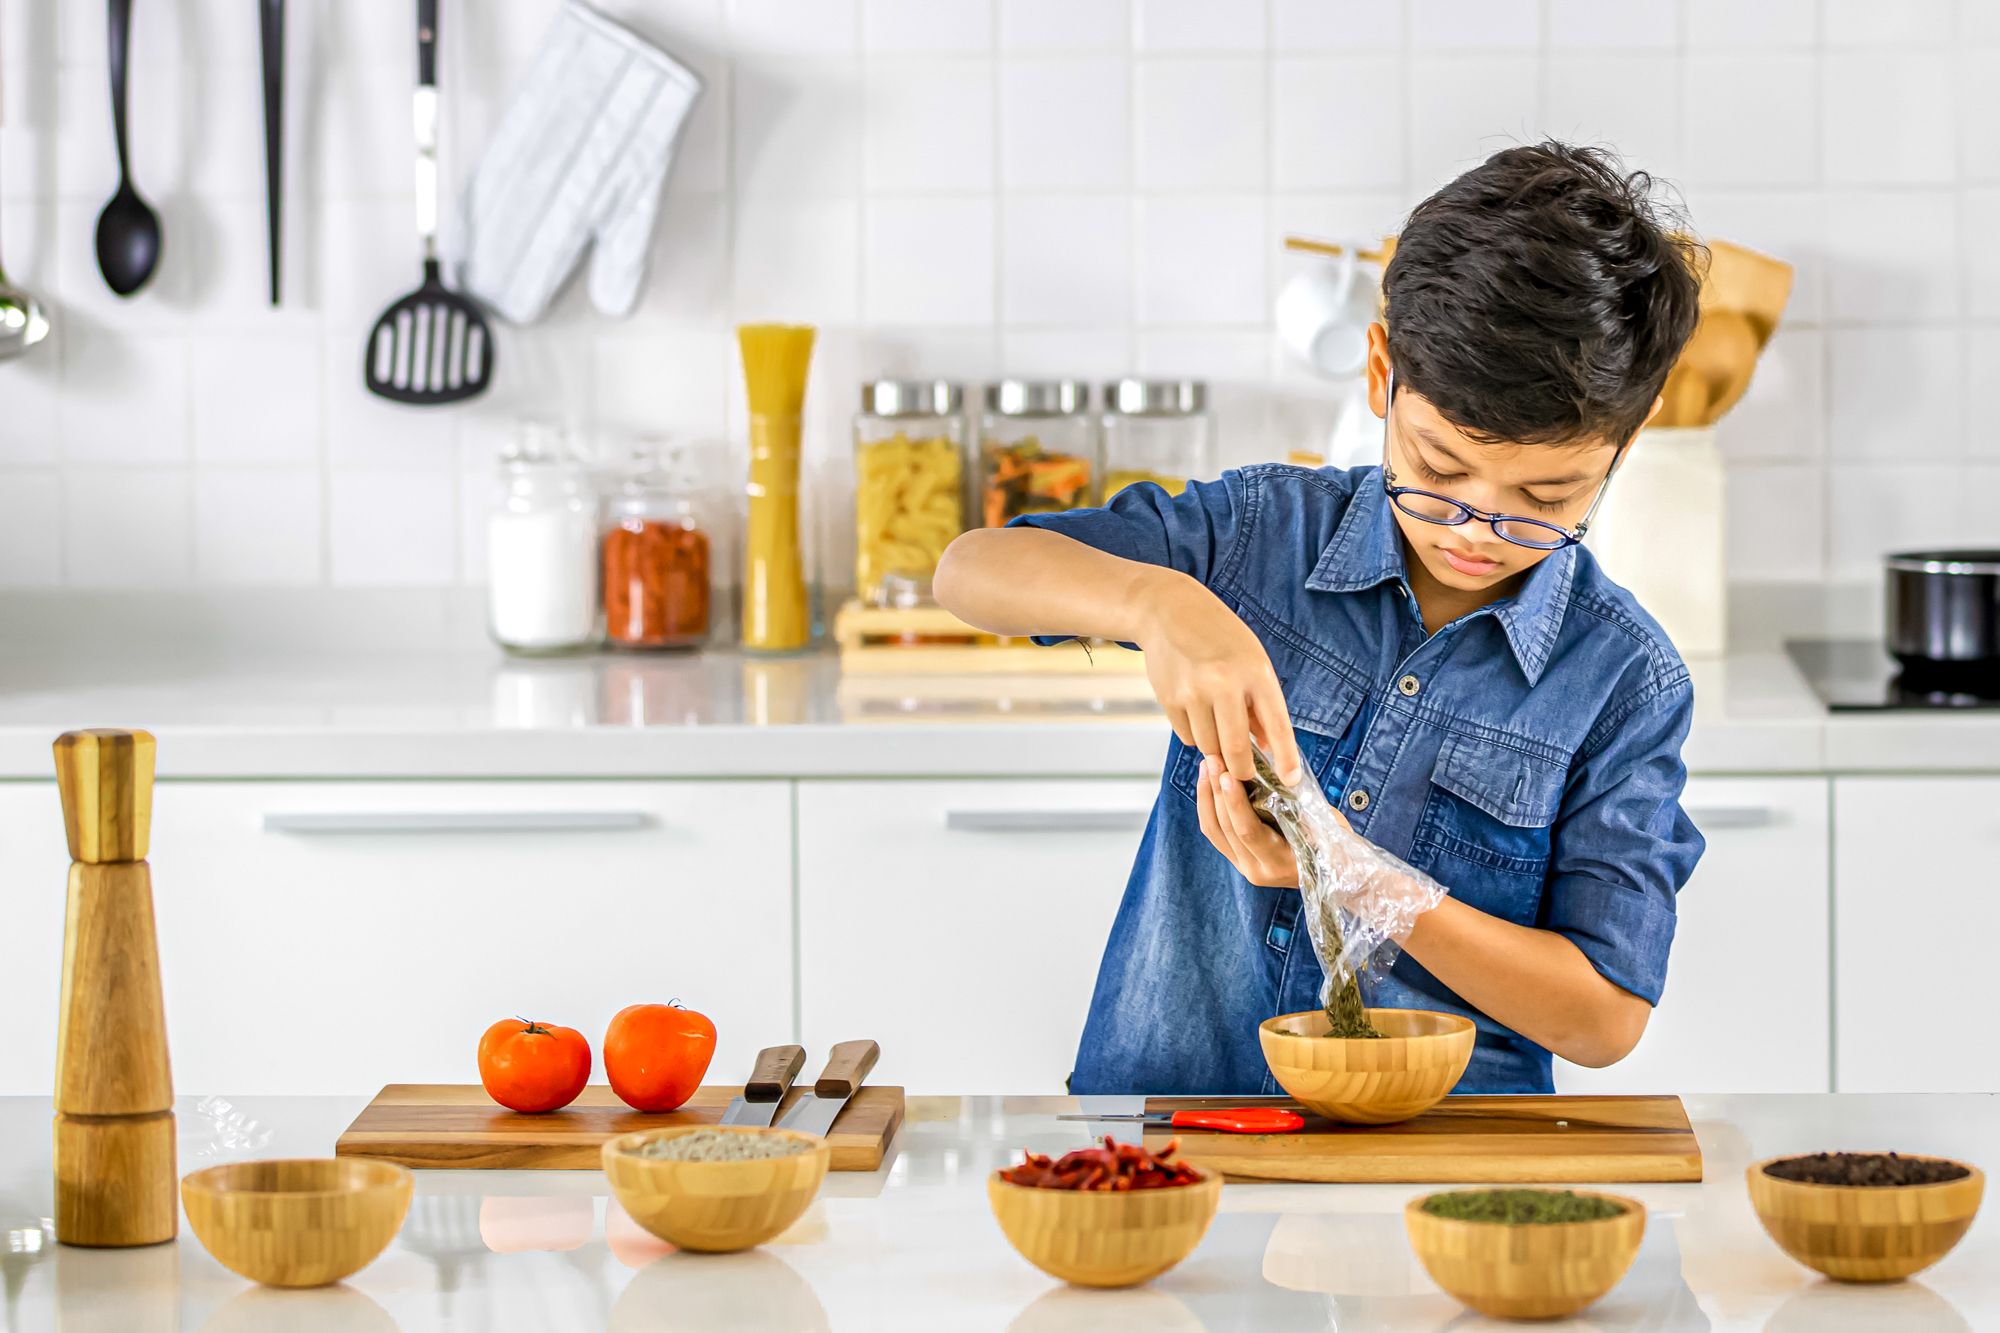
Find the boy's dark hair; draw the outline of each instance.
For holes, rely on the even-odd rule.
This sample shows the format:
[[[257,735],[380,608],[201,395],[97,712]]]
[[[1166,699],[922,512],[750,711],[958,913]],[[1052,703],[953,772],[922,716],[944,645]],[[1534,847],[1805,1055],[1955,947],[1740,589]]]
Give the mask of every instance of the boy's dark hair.
[[[1481,439],[1549,445],[1599,437],[1621,445],[1641,426],[1696,323],[1703,248],[1674,229],[1675,217],[1653,201],[1654,180],[1645,172],[1629,172],[1605,150],[1549,142],[1500,151],[1417,205],[1400,234],[1384,278],[1388,344],[1398,383],[1419,393],[1456,426]]]

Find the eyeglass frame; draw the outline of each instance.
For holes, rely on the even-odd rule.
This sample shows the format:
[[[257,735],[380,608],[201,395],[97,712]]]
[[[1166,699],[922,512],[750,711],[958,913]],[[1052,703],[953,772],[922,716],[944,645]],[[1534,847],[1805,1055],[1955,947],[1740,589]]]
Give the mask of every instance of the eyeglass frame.
[[[1391,468],[1390,451],[1395,381],[1393,369],[1388,376],[1385,398],[1382,471],[1386,496],[1398,510],[1416,520],[1442,526],[1458,527],[1476,519],[1486,523],[1498,539],[1526,549],[1547,552],[1558,551],[1582,542],[1631,441],[1620,444],[1594,499],[1582,519],[1571,530],[1545,520],[1522,515],[1495,514],[1480,510],[1454,498],[1419,488],[1395,485]],[[1526,523],[1560,534],[1562,539],[1550,545],[1539,545],[1509,537],[1498,526],[1503,523]],[[1417,495],[1454,507],[1458,512],[1457,517],[1438,519],[1415,513],[1401,503],[1400,496]]]

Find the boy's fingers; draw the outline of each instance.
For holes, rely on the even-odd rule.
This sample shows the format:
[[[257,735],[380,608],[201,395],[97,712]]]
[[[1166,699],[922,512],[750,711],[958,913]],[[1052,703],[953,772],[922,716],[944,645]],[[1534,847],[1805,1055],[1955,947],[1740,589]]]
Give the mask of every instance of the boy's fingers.
[[[1252,693],[1250,704],[1259,736],[1281,779],[1288,783],[1295,783],[1303,776],[1296,740],[1280,686],[1273,675]]]
[[[1168,706],[1165,710],[1171,729],[1182,744],[1190,748],[1196,748],[1195,738],[1189,727],[1185,710]]]
[[[1227,857],[1230,853],[1229,845],[1225,837],[1216,811],[1213,785],[1210,777],[1208,761],[1204,761],[1197,778],[1196,793],[1198,817],[1201,830],[1214,846]]]
[[[1254,780],[1255,772],[1247,702],[1241,698],[1226,698],[1218,701],[1215,713],[1219,752],[1228,776],[1238,782],[1248,782]]]
[[[1200,704],[1188,711],[1188,726],[1194,737],[1196,747],[1206,759],[1218,756],[1218,740],[1214,715],[1207,704]]]

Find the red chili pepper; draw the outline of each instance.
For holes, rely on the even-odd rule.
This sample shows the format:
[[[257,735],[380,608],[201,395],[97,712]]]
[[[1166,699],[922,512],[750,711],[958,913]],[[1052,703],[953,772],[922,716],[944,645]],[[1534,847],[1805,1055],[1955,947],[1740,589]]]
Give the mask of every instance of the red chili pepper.
[[[1107,1135],[1102,1145],[1073,1150],[1059,1159],[1024,1151],[1020,1165],[1001,1170],[1001,1178],[1011,1183],[1030,1187],[1102,1192],[1127,1192],[1138,1189],[1157,1189],[1197,1183],[1201,1174],[1183,1162],[1171,1160],[1180,1147],[1177,1137],[1156,1155],[1138,1144],[1122,1143]]]

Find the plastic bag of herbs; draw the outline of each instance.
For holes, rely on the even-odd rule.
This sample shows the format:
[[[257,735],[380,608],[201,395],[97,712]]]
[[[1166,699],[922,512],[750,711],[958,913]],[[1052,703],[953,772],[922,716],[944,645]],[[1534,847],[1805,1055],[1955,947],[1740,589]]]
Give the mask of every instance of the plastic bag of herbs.
[[[1322,998],[1330,1023],[1329,1037],[1374,1038],[1383,1035],[1368,1021],[1359,982],[1362,971],[1387,969],[1418,918],[1447,896],[1445,887],[1355,833],[1327,800],[1309,767],[1295,785],[1282,783],[1265,751],[1255,749],[1256,780],[1248,785],[1252,809],[1285,837],[1295,856],[1308,935],[1325,976]]]

